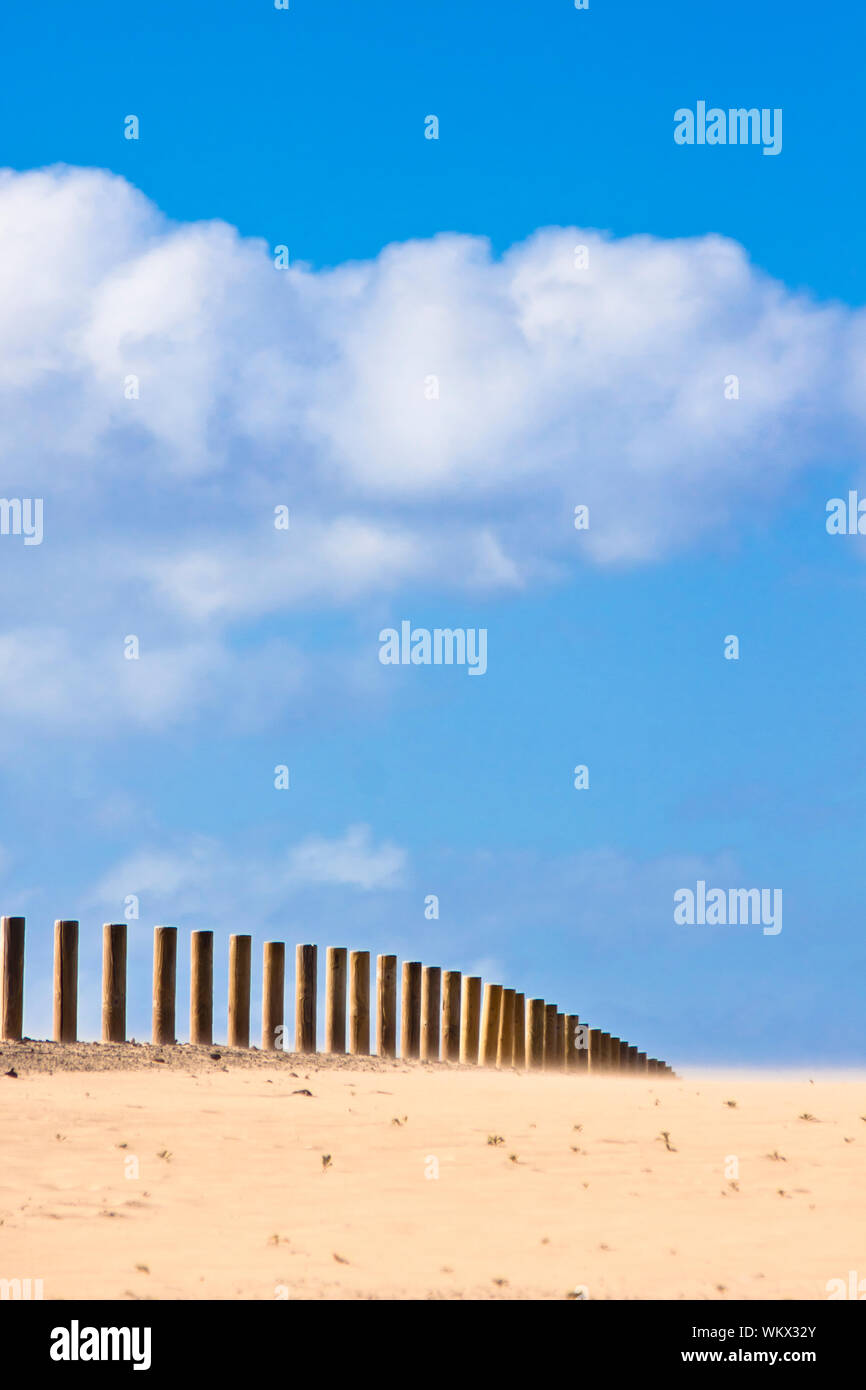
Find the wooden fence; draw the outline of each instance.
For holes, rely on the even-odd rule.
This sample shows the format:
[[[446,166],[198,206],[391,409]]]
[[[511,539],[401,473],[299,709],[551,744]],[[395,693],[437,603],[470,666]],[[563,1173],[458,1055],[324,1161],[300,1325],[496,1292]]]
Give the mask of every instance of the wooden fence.
[[[371,1029],[375,1024],[375,1054],[392,1058],[398,1056],[398,1001],[400,1024],[400,1057],[535,1071],[674,1073],[667,1063],[547,1002],[471,976],[412,961],[403,962],[398,984],[397,956],[381,954],[376,958],[374,1015],[371,1019],[371,953],[329,946],[325,959],[325,1053],[371,1056]],[[290,1045],[285,1006],[285,944],[266,941],[263,950],[261,1049],[313,1053],[317,1051],[318,989],[318,947],[308,944],[296,946],[294,1049]],[[53,1031],[56,1042],[77,1040],[79,922],[71,919],[54,923]],[[15,1041],[23,1037],[25,918],[3,916],[0,940],[0,1038]],[[102,987],[102,1043],[126,1041],[127,924],[103,926]],[[159,1044],[176,1043],[177,928],[158,926],[154,929],[152,1041]],[[213,1045],[213,932],[193,931],[190,938],[190,1044]],[[250,1047],[251,935],[231,935],[229,941],[228,1046]]]

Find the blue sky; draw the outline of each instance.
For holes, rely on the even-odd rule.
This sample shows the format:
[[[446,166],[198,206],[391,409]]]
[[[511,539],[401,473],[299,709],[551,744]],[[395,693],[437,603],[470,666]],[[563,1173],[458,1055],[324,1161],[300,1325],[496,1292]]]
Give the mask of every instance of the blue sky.
[[[367,947],[469,971],[551,1000],[673,1062],[862,1062],[863,539],[826,535],[825,502],[864,484],[864,265],[860,249],[863,13],[851,5],[735,4],[711,11],[629,4],[334,5],[293,0],[287,13],[258,5],[45,6],[3,15],[0,132],[0,373],[2,496],[45,498],[44,543],[0,535],[0,891],[3,912],[28,915],[27,1032],[48,1034],[51,919],[82,919],[81,1033],[98,1033],[99,930],[137,894],[141,917],[131,923],[130,1032],[148,1036],[150,930],[156,922],[217,931],[220,1001],[231,929],[267,938]],[[380,666],[378,632],[407,618],[420,627],[486,627],[489,670]],[[672,139],[674,110],[696,104],[783,109],[784,149],[680,147]],[[672,893],[703,878],[712,886],[782,888],[784,929],[675,925]],[[573,530],[573,505],[590,504],[590,531]],[[123,661],[123,637],[140,635],[141,661]],[[290,531],[273,532],[275,505],[290,506]],[[571,263],[576,243],[590,247],[588,276]],[[441,378],[441,401],[424,400],[427,373]],[[590,789],[573,789],[575,764],[590,766]],[[726,373],[740,376],[740,400],[723,398]],[[127,114],[140,116],[141,139],[123,140]],[[274,790],[273,768],[290,766],[290,790]],[[272,266],[276,245],[290,247],[290,272]],[[740,660],[722,657],[729,633],[740,636]],[[440,139],[423,138],[427,114],[439,116]],[[423,917],[429,893],[440,896],[439,920]],[[122,395],[130,372],[140,379],[140,400]]]

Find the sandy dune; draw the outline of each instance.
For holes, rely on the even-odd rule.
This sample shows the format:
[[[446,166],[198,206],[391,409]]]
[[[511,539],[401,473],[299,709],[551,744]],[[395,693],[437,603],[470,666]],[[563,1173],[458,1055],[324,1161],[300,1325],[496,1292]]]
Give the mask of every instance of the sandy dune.
[[[141,1069],[61,1070],[62,1048],[54,1044],[50,1075],[41,1052],[0,1044],[0,1278],[42,1278],[45,1299],[157,1298],[276,1299],[408,1298],[563,1299],[581,1285],[590,1299],[822,1299],[828,1280],[866,1271],[862,1184],[866,1143],[866,1082],[861,1078],[687,1077],[680,1081],[534,1075],[382,1062],[369,1067],[288,1056],[273,1059],[215,1049],[138,1049]],[[88,1055],[121,1061],[121,1050],[84,1045]],[[175,1064],[153,1062],[157,1053],[173,1056]]]

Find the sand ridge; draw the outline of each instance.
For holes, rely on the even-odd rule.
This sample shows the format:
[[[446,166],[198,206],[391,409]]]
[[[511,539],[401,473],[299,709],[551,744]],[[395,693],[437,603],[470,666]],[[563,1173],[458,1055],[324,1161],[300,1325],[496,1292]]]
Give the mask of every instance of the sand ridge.
[[[828,1281],[866,1270],[866,1241],[861,1220],[866,1083],[862,1077],[592,1078],[385,1061],[251,1054],[238,1066],[218,1044],[219,1059],[68,1071],[58,1064],[60,1045],[3,1044],[0,1072],[0,1276],[42,1278],[45,1299],[823,1299]],[[51,1054],[53,1075],[34,1064]]]

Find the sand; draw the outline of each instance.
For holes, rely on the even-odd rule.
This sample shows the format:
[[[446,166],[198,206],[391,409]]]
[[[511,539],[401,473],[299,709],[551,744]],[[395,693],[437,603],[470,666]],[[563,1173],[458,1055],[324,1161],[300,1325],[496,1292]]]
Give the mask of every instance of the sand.
[[[825,1299],[828,1280],[866,1274],[862,1187],[866,1141],[866,1078],[687,1075],[681,1080],[522,1074],[457,1067],[184,1048],[0,1043],[0,1278],[42,1279],[45,1299],[704,1299]]]

